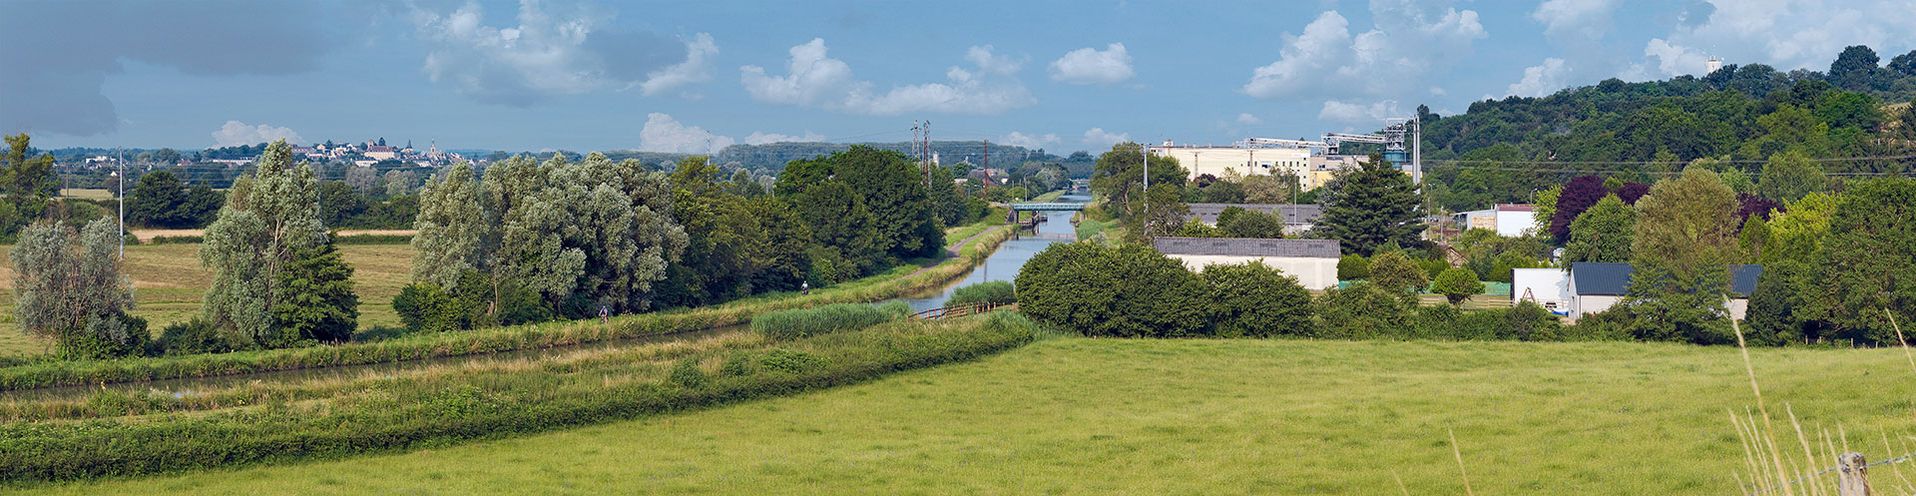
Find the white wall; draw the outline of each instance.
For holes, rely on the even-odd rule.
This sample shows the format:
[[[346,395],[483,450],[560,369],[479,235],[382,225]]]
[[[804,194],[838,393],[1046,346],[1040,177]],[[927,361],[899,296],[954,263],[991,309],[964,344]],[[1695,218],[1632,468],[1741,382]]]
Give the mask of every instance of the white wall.
[[[1522,301],[1527,290],[1537,303],[1552,311],[1567,314],[1569,310],[1570,297],[1568,285],[1569,280],[1567,271],[1559,268],[1520,268],[1513,271],[1511,300],[1513,305]]]
[[[1504,211],[1498,210],[1496,214],[1496,229],[1499,235],[1507,237],[1522,237],[1535,229],[1535,211]]]
[[[1309,151],[1298,149],[1245,149],[1225,147],[1150,147],[1153,155],[1175,158],[1188,174],[1191,179],[1206,174],[1221,178],[1229,171],[1236,172],[1238,176],[1269,175],[1287,173],[1301,177],[1308,176]]]
[[[1594,295],[1578,295],[1571,300],[1571,318],[1575,319],[1580,318],[1587,314],[1601,312],[1621,302],[1622,296]]]
[[[1302,287],[1312,290],[1324,290],[1337,287],[1337,259],[1331,258],[1223,256],[1217,255],[1169,255],[1169,256],[1185,264],[1188,269],[1197,272],[1209,265],[1220,264],[1241,264],[1253,261],[1261,261],[1266,265],[1279,270],[1285,274],[1296,278]]]

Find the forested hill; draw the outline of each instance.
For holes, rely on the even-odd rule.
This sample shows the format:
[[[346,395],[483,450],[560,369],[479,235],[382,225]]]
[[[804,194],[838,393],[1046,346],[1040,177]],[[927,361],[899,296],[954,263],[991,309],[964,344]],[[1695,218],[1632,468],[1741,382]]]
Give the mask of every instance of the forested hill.
[[[1514,97],[1473,103],[1464,115],[1436,116],[1421,108],[1428,186],[1438,204],[1451,210],[1478,208],[1493,202],[1523,202],[1531,192],[1576,175],[1596,174],[1646,181],[1696,159],[1713,158],[1753,175],[1772,154],[1793,149],[1824,161],[1823,166],[1831,174],[1900,173],[1916,170],[1916,162],[1906,159],[1855,158],[1916,155],[1916,112],[1909,112],[1907,103],[1916,95],[1916,51],[1893,58],[1885,67],[1871,49],[1856,45],[1840,54],[1827,72],[1800,70],[1783,73],[1763,64],[1729,65],[1704,77],[1681,76],[1667,80],[1633,83],[1612,79],[1539,98]]]
[[[739,144],[726,147],[712,158],[719,163],[737,163],[748,168],[772,171],[780,170],[792,160],[810,159],[844,151],[852,147],[852,143],[792,142],[756,145]],[[984,141],[932,141],[931,148],[946,165],[968,160],[974,164],[984,164],[987,147]],[[1027,160],[1056,161],[1060,159],[1042,150],[991,143],[988,147],[993,167],[1003,168],[1021,163]],[[863,143],[863,145],[884,150],[891,150],[909,154],[912,147],[909,142]]]

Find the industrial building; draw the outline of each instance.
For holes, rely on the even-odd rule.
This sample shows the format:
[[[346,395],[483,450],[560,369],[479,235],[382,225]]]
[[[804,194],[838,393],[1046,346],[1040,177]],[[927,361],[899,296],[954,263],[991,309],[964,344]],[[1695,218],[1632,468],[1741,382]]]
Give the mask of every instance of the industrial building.
[[[1270,149],[1242,148],[1231,146],[1203,146],[1179,145],[1167,140],[1161,145],[1149,147],[1149,151],[1154,155],[1173,158],[1184,168],[1191,179],[1206,175],[1221,179],[1232,173],[1242,177],[1257,175],[1292,175],[1300,177],[1307,175],[1308,162],[1311,156],[1308,149]]]
[[[1358,166],[1365,158],[1340,153],[1341,147],[1348,143],[1381,145],[1384,159],[1411,176],[1414,183],[1421,184],[1422,174],[1420,146],[1421,126],[1415,119],[1388,119],[1385,127],[1377,134],[1326,133],[1318,140],[1247,138],[1226,146],[1205,145],[1201,146],[1181,145],[1167,139],[1161,145],[1147,147],[1147,153],[1176,159],[1192,180],[1205,175],[1221,178],[1229,174],[1241,176],[1264,175],[1290,175],[1298,178],[1300,188],[1306,190],[1321,187],[1335,177],[1338,172]]]
[[[1157,237],[1153,243],[1160,252],[1183,263],[1190,271],[1202,271],[1204,267],[1217,264],[1238,264],[1257,261],[1295,278],[1300,285],[1309,290],[1326,290],[1337,286],[1337,264],[1341,255],[1341,248],[1338,241],[1325,239],[1270,239]]]

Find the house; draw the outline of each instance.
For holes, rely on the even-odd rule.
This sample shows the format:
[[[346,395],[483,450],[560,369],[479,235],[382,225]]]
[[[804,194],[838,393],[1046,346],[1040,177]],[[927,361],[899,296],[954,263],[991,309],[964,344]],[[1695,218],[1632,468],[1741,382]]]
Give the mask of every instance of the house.
[[[1487,229],[1496,231],[1500,236],[1511,237],[1519,237],[1527,235],[1535,230],[1535,217],[1534,206],[1522,204],[1497,204],[1491,209],[1464,212],[1456,214],[1454,218],[1455,223],[1465,229]]]
[[[375,145],[367,147],[363,155],[371,159],[379,161],[396,159],[398,155],[398,150],[390,146]]]
[[[1305,289],[1326,290],[1337,286],[1337,264],[1341,255],[1339,241],[1324,239],[1276,239],[1159,237],[1152,242],[1158,251],[1184,264],[1189,270],[1200,271],[1207,266],[1217,264],[1236,264],[1258,261],[1296,279]]]
[[[1227,207],[1238,207],[1250,211],[1277,214],[1285,223],[1284,231],[1287,235],[1300,233],[1310,230],[1323,214],[1323,206],[1316,204],[1231,204],[1209,203],[1193,203],[1187,205],[1189,211],[1186,220],[1196,220],[1211,225],[1216,225],[1218,217]]]
[[[1632,272],[1631,264],[1624,263],[1577,262],[1572,264],[1567,281],[1569,312],[1571,318],[1581,318],[1584,314],[1600,312],[1620,302],[1627,291]],[[1730,265],[1731,285],[1727,312],[1732,319],[1742,320],[1746,314],[1749,297],[1753,293],[1763,269],[1760,265],[1748,264]]]
[[[1513,305],[1526,301],[1531,301],[1558,315],[1569,315],[1570,301],[1569,274],[1561,268],[1518,268],[1513,271],[1511,296]]]

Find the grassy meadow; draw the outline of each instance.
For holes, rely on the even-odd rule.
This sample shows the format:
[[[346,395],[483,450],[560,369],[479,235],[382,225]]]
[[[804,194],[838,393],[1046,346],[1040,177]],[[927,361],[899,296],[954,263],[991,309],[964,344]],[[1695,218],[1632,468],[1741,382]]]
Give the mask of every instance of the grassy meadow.
[[[165,325],[190,319],[199,313],[204,292],[211,285],[212,273],[200,265],[198,257],[199,244],[153,244],[128,246],[125,270],[134,281],[136,306],[132,313],[149,320],[149,330],[157,334]],[[360,324],[362,328],[401,325],[397,315],[392,309],[391,301],[409,280],[412,249],[406,244],[342,245],[338,248],[355,270],[354,279],[360,299]],[[0,245],[0,310],[0,357],[14,357],[46,353],[48,344],[25,336],[13,322],[13,274],[10,257],[11,245]]]
[[[1447,432],[1454,430],[1472,489],[1479,494],[1718,494],[1734,492],[1743,454],[1728,414],[1754,405],[1736,348],[1632,343],[1398,342],[1326,342],[1271,340],[1130,340],[1063,338],[1044,341],[975,361],[895,375],[878,381],[794,396],[536,435],[358,458],[30,488],[54,494],[460,494],[483,493],[961,494],[1052,493],[1091,494],[1399,494],[1453,494],[1465,492]],[[1846,431],[1848,444],[1876,459],[1908,449],[1916,382],[1901,350],[1752,349],[1772,412],[1787,403],[1808,430]],[[1885,483],[1915,469],[1890,464],[1870,471]]]

